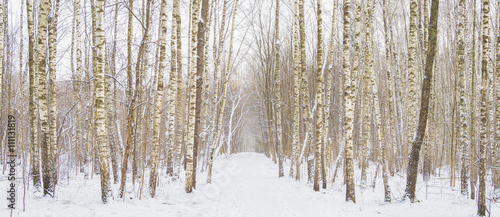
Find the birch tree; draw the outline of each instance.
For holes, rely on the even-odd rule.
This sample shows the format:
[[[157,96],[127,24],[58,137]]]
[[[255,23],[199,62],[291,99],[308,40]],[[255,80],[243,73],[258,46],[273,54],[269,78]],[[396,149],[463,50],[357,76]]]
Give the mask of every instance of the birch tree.
[[[58,165],[57,156],[58,151],[57,148],[57,132],[56,121],[57,117],[56,98],[55,84],[56,78],[56,68],[57,46],[57,27],[59,4],[59,0],[56,0],[53,15],[48,19],[50,20],[48,25],[49,31],[49,69],[49,80],[48,84],[49,90],[49,138],[50,162],[52,162],[51,169],[51,178],[54,185],[54,189],[57,182],[57,163]]]
[[[461,164],[461,191],[462,195],[468,195],[468,167],[469,163],[468,152],[468,146],[467,125],[466,102],[466,97],[465,74],[465,36],[464,27],[466,23],[466,19],[465,0],[459,0],[459,12],[458,35],[457,53],[458,61],[458,75],[459,77],[458,86],[460,93],[459,101],[460,119],[460,124],[459,128],[460,132],[460,141],[462,149]]]
[[[121,138],[119,124],[117,124],[116,92],[117,88],[116,83],[116,79],[113,79],[114,83],[113,97],[111,90],[111,78],[116,77],[117,73],[116,68],[116,48],[117,34],[118,12],[119,6],[117,3],[115,6],[114,24],[112,50],[111,61],[110,66],[106,63],[106,71],[108,72],[106,78],[106,89],[109,91],[106,91],[106,102],[108,133],[108,138],[112,163],[113,179],[114,184],[117,184],[119,180],[118,167],[119,169],[119,157],[121,154],[121,145],[122,147]],[[116,141],[118,138],[118,142]]]
[[[30,173],[32,177],[33,181],[33,185],[38,192],[41,186],[40,171],[40,148],[38,134],[38,124],[39,124],[37,115],[38,107],[38,78],[36,74],[35,63],[37,61],[37,57],[34,49],[35,43],[35,37],[33,29],[34,28],[33,19],[33,9],[32,0],[27,0],[26,3],[27,13],[28,35],[29,39],[28,50],[29,81],[30,85],[29,90],[30,99],[29,100],[30,107],[29,111],[30,117],[30,130],[31,154],[30,152],[31,160],[31,164]],[[3,19],[3,16],[0,16],[0,19]],[[0,34],[3,34],[3,31],[0,31]],[[3,40],[0,40],[0,43],[3,43]],[[38,43],[36,46],[38,47]]]
[[[49,130],[47,91],[47,79],[45,58],[47,42],[47,34],[49,30],[48,27],[48,19],[51,6],[51,0],[42,0],[40,3],[40,7],[38,21],[38,30],[36,56],[36,72],[38,79],[38,85],[39,106],[41,130],[40,135],[41,133],[40,145],[42,152],[42,171],[44,195],[49,195],[53,197],[54,185],[51,173],[52,172],[51,167],[53,163],[51,157],[49,139]]]
[[[299,0],[298,6],[299,8],[299,31],[300,35],[299,46],[300,55],[299,53],[300,63],[301,85],[302,100],[303,114],[303,123],[305,127],[306,137],[304,141],[304,145],[306,145],[308,149],[308,156],[313,154],[311,138],[312,131],[311,126],[312,120],[311,116],[310,105],[309,84],[308,83],[306,70],[307,66],[306,61],[305,45],[306,39],[305,29],[304,6],[304,0]],[[307,157],[308,165],[308,182],[313,182],[314,171],[312,171],[312,165],[313,156]]]
[[[203,83],[208,81],[203,81],[204,74],[206,70],[205,67],[206,60],[205,51],[206,43],[208,36],[206,35],[207,29],[209,33],[209,26],[210,21],[208,21],[209,5],[208,0],[202,0],[201,4],[201,18],[198,22],[198,36],[197,51],[197,57],[192,61],[196,61],[196,83],[195,118],[194,134],[193,155],[193,173],[192,184],[193,188],[196,188],[196,174],[197,168],[198,150],[200,149],[202,129],[201,123],[202,107],[202,95]]]
[[[385,202],[391,202],[392,195],[388,181],[389,178],[387,160],[387,146],[384,140],[385,135],[386,135],[384,126],[382,126],[382,121],[380,118],[380,113],[382,112],[376,110],[376,116],[377,122],[377,127],[380,131],[379,133],[379,137],[381,156],[382,172],[385,196],[384,199]],[[385,33],[386,59],[386,70],[389,78],[390,70],[390,49],[389,51],[390,44],[389,35],[390,33],[388,27],[388,17],[386,13],[386,6],[388,1],[384,0],[382,4],[384,6],[383,11],[383,16]],[[390,110],[389,114],[392,118],[392,109],[391,105],[392,99],[391,80],[389,79],[389,110]],[[373,79],[374,76],[372,76],[373,91],[374,97],[378,97],[378,89]],[[376,109],[379,105],[379,103],[375,103]],[[381,104],[379,108],[382,108]],[[390,132],[389,135],[393,135]]]
[[[166,0],[161,0],[160,13],[160,30],[159,47],[160,51],[159,62],[159,68],[157,80],[157,85],[154,110],[153,131],[153,138],[152,163],[150,175],[149,187],[150,195],[154,198],[156,194],[156,190],[158,175],[159,154],[160,132],[160,124],[161,110],[163,91],[163,79],[164,73],[166,66],[166,50],[167,28],[167,4]],[[168,106],[173,107],[173,105],[171,104]]]
[[[296,0],[294,4],[294,27],[293,29],[294,33],[293,44],[294,66],[294,99],[293,132],[293,159],[291,164],[292,168],[295,164],[295,179],[299,181],[300,179],[300,171],[301,159],[299,159],[299,143],[300,143],[299,139],[300,135],[299,136],[300,117],[299,112],[300,114],[300,88],[299,90],[300,84],[300,74],[301,67],[299,57],[300,53],[299,48],[299,34],[298,30],[299,25],[298,14],[298,0]]]
[[[417,74],[416,76],[418,66],[417,65],[417,38],[418,40],[417,31],[417,11],[418,9],[417,4],[417,0],[410,0],[410,22],[409,33],[408,56],[408,86],[409,90],[408,95],[408,109],[407,140],[408,144],[412,144],[414,137],[413,130],[417,128],[416,121],[418,109],[417,111],[417,97],[416,93],[417,89]]]
[[[351,30],[350,26],[351,18],[351,0],[344,0],[344,10],[343,47],[344,92],[343,99],[345,103],[344,126],[345,155],[346,185],[346,201],[356,202],[355,195],[354,170],[353,157],[353,131],[354,109],[355,102],[356,100],[354,83],[357,81],[353,79],[355,71],[351,71],[350,60],[350,34]]]
[[[325,66],[326,68],[326,63],[330,63],[327,73],[326,78],[326,83],[325,106],[324,111],[325,115],[324,122],[324,146],[328,147],[328,148],[332,149],[330,137],[329,133],[330,131],[330,117],[332,85],[333,81],[332,76],[334,73],[334,53],[335,55],[334,45],[336,29],[335,30],[336,24],[336,13],[338,1],[335,0],[333,4],[332,16],[331,33],[329,45],[329,49],[328,60],[329,61],[325,60]],[[327,182],[326,167],[327,162],[324,160],[321,161],[326,165],[323,165],[322,177],[323,179],[323,189],[326,189]],[[326,149],[322,153],[322,155],[326,155],[327,148],[323,148]],[[328,69],[323,68],[324,71]],[[324,158],[326,159],[326,156]]]
[[[192,0],[191,17],[191,45],[190,49],[191,55],[191,67],[189,70],[188,76],[189,80],[188,84],[190,85],[188,89],[189,93],[189,108],[187,136],[186,153],[186,174],[185,189],[187,193],[191,193],[193,186],[193,173],[197,173],[194,170],[193,161],[195,161],[194,154],[195,113],[196,107],[196,62],[197,58],[194,57],[197,55],[198,27],[197,23],[198,21],[200,4],[199,0]]]
[[[176,110],[177,106],[176,102],[177,80],[177,50],[176,52],[177,46],[177,26],[176,28],[177,23],[175,15],[176,10],[172,10],[171,39],[170,43],[171,47],[170,71],[168,92],[167,99],[169,106],[167,110],[167,116],[168,120],[167,131],[168,136],[167,137],[168,150],[167,161],[167,173],[171,178],[174,174],[174,159],[177,155],[173,152],[177,150],[177,149],[175,125]],[[173,0],[173,9],[177,8],[179,3],[178,0]],[[160,55],[160,68],[161,66],[161,54]],[[161,46],[159,51],[161,52]]]
[[[275,19],[275,41],[276,39],[275,46],[275,64],[276,86],[276,113],[277,135],[277,149],[278,164],[279,172],[278,177],[284,177],[283,160],[283,151],[282,130],[282,110],[281,106],[282,102],[281,97],[281,78],[280,63],[281,65],[280,56],[280,40],[279,33],[280,9],[279,4],[280,6],[280,0],[276,0]]]
[[[73,46],[75,47],[76,53],[76,69],[72,72],[73,88],[73,93],[75,103],[76,101],[75,112],[76,116],[75,125],[75,154],[78,155],[79,148],[83,145],[82,138],[82,118],[80,114],[81,110],[81,92],[80,92],[82,76],[81,42],[80,29],[80,19],[81,15],[80,0],[75,0],[73,5],[74,15],[74,30],[75,38]]]
[[[407,168],[407,180],[405,192],[405,197],[408,197],[413,203],[415,200],[415,192],[418,169],[418,164],[420,151],[425,134],[427,122],[429,103],[432,81],[434,59],[437,51],[437,27],[439,11],[439,0],[432,0],[431,9],[429,31],[428,42],[429,40],[426,57],[422,89],[422,96],[420,102],[420,107],[418,127],[416,130],[416,135],[413,141],[409,160]]]
[[[104,76],[105,72],[105,65],[106,53],[104,29],[104,0],[96,0],[96,14],[95,31],[92,36],[95,37],[96,56],[92,58],[95,63],[95,95],[95,115],[96,135],[98,143],[99,165],[99,169],[101,181],[101,199],[103,203],[107,203],[108,198],[111,196],[109,166],[109,155],[107,131],[105,99],[105,80]]]
[[[316,86],[316,111],[315,109],[316,117],[316,125],[315,148],[315,160],[314,183],[313,188],[315,191],[319,191],[319,184],[320,180],[322,163],[321,158],[321,153],[323,148],[324,142],[323,128],[324,126],[323,116],[324,86],[323,82],[324,78],[323,69],[323,50],[322,46],[323,42],[322,25],[322,4],[321,0],[317,0],[317,29],[318,33],[317,44],[317,58],[316,65],[317,63],[316,76],[317,83]]]
[[[473,11],[473,15],[472,28],[473,34],[471,54],[472,65],[471,82],[471,105],[472,105],[470,114],[471,118],[471,123],[470,136],[471,140],[470,149],[471,156],[470,156],[472,160],[476,161],[477,157],[476,146],[476,130],[475,128],[476,124],[475,122],[476,116],[475,110],[476,104],[475,100],[476,94],[476,52],[475,53],[476,48],[476,4],[474,4]],[[474,200],[476,196],[477,175],[478,177],[477,167],[471,165],[470,170],[470,181],[471,193],[470,198]]]
[[[490,0],[482,0],[482,47],[481,82],[481,88],[480,92],[481,98],[481,108],[480,106],[481,116],[480,141],[479,146],[479,183],[478,206],[478,216],[485,216],[486,212],[486,147],[488,143],[488,110],[487,103],[488,80],[489,76],[492,72],[490,70],[491,45],[491,41],[490,34],[491,36],[490,15]]]
[[[176,69],[176,79],[177,84],[175,111],[177,115],[176,120],[176,130],[175,141],[176,147],[174,167],[174,178],[178,178],[179,174],[180,167],[181,149],[183,145],[183,130],[184,121],[182,113],[183,109],[182,98],[183,91],[182,72],[182,54],[181,31],[181,23],[180,8],[180,4],[179,0],[174,0],[173,5],[173,17],[176,23],[176,45],[177,45],[175,58],[177,58]]]
[[[369,162],[370,136],[373,136],[371,132],[370,110],[370,97],[371,93],[370,88],[371,73],[370,62],[373,66],[370,57],[372,51],[372,47],[369,47],[373,44],[370,42],[371,38],[371,28],[370,30],[371,22],[369,12],[368,4],[370,4],[370,0],[367,0],[366,13],[365,21],[366,21],[365,37],[366,45],[365,43],[364,56],[365,61],[363,72],[364,92],[362,101],[364,113],[363,120],[364,129],[363,142],[361,149],[361,157],[360,161],[361,167],[361,182],[360,186],[362,189],[366,188],[367,171]]]
[[[128,10],[129,8],[128,17],[127,42],[127,89],[128,109],[127,120],[126,137],[126,141],[124,153],[122,161],[121,176],[120,188],[119,193],[119,198],[122,198],[124,194],[127,176],[126,175],[128,167],[128,160],[130,153],[130,148],[132,145],[132,136],[134,115],[135,97],[133,94],[132,79],[132,44],[133,22],[133,0],[129,0]]]

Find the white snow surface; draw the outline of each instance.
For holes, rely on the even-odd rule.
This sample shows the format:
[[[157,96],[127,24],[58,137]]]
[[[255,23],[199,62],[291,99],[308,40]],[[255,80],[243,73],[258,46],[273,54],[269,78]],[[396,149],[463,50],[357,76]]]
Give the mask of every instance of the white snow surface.
[[[206,184],[206,173],[197,173],[197,189],[191,194],[184,193],[184,174],[181,174],[181,180],[173,181],[165,176],[164,170],[160,170],[161,174],[156,198],[151,198],[147,192],[149,174],[147,172],[141,201],[138,196],[140,181],[134,186],[128,181],[126,199],[111,198],[107,204],[103,204],[100,199],[100,183],[98,174],[86,181],[81,174],[74,178],[60,180],[54,198],[40,196],[31,189],[26,192],[26,212],[22,211],[23,206],[22,202],[23,194],[22,184],[17,190],[16,209],[12,211],[12,216],[95,216],[99,217],[116,216],[212,216],[251,217],[268,216],[272,217],[315,216],[360,216],[367,217],[394,216],[417,217],[446,216],[476,216],[477,209],[476,202],[460,194],[459,187],[449,187],[449,179],[432,177],[427,186],[420,178],[417,188],[418,203],[400,202],[405,186],[405,178],[397,175],[389,179],[394,197],[392,203],[384,203],[381,175],[378,175],[375,190],[370,186],[363,190],[359,188],[359,171],[356,169],[356,197],[357,203],[345,202],[345,187],[342,183],[343,178],[338,176],[333,186],[329,177],[328,188],[315,192],[307,181],[305,167],[301,172],[303,178],[300,182],[288,176],[289,162],[285,163],[285,177],[278,179],[278,166],[262,154],[252,153],[239,153],[227,158],[223,156],[214,160],[213,184]],[[5,175],[0,175],[0,195],[6,198],[7,187],[10,183]],[[500,203],[490,202],[487,204],[492,216],[500,216]],[[7,208],[7,200],[3,199],[4,208],[0,208],[0,216],[10,216],[11,210]],[[374,175],[375,165],[369,169],[367,184],[372,185]],[[113,194],[117,194],[119,185],[113,185]]]

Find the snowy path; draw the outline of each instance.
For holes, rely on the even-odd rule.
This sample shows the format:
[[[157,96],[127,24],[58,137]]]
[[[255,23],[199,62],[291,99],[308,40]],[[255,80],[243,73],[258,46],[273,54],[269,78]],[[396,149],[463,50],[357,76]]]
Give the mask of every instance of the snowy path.
[[[222,177],[229,177],[223,172],[227,170],[227,174],[236,173],[225,183],[220,183],[221,191],[215,211],[213,216],[306,216],[306,214],[313,216],[319,216],[326,210],[318,206],[324,206],[325,199],[323,194],[317,193],[315,197],[304,198],[303,195],[298,195],[300,185],[290,185],[290,179],[286,178],[277,179],[278,172],[277,166],[273,164],[271,160],[262,155],[247,153],[233,156],[231,160],[233,163],[227,169],[222,171]]]
[[[127,185],[128,190],[125,200],[116,198],[105,204],[100,203],[100,182],[97,176],[90,180],[86,180],[80,175],[76,178],[72,177],[68,180],[61,180],[58,185],[55,198],[35,196],[31,190],[26,193],[26,212],[22,212],[22,183],[19,184],[16,209],[12,216],[62,216],[66,217],[77,216],[94,216],[98,217],[109,216],[169,216],[188,217],[192,216],[213,217],[300,217],[319,216],[354,217],[359,216],[368,217],[395,216],[418,217],[425,216],[462,217],[475,216],[477,208],[474,201],[460,195],[458,188],[449,187],[449,180],[433,177],[429,183],[427,198],[425,184],[419,181],[417,188],[417,196],[422,202],[412,204],[408,202],[395,202],[388,204],[383,202],[383,189],[379,175],[375,190],[368,188],[363,191],[356,187],[356,204],[345,202],[345,188],[340,181],[319,192],[314,192],[311,185],[306,183],[305,176],[300,182],[288,177],[289,164],[285,163],[285,178],[277,178],[278,166],[262,154],[250,153],[239,153],[228,158],[218,157],[214,164],[213,184],[205,184],[206,173],[198,173],[197,189],[191,194],[185,194],[183,173],[180,181],[171,182],[164,176],[160,177],[157,197],[152,199],[146,192],[147,181],[142,194],[142,200],[138,198],[140,183],[132,190],[131,181]],[[403,177],[391,177],[391,188],[396,198],[402,195],[405,181]],[[0,175],[0,196],[5,196],[7,185],[4,175]],[[492,212],[492,216],[500,216],[500,203],[495,203],[488,207]],[[9,216],[10,210],[0,208],[0,216]],[[368,175],[373,178],[374,167],[370,167]],[[119,185],[113,185],[113,191],[116,195]],[[359,182],[359,174],[355,173],[356,181]],[[367,182],[372,182],[370,177]]]

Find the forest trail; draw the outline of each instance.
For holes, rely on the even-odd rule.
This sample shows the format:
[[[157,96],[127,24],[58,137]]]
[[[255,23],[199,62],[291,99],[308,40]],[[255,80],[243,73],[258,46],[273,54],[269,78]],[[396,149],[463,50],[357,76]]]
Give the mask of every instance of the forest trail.
[[[272,160],[261,154],[251,153],[241,153],[231,157],[226,164],[221,164],[221,166],[214,182],[220,187],[221,193],[217,197],[217,204],[214,208],[213,212],[214,216],[318,216],[325,215],[324,210],[327,206],[327,199],[323,193],[315,193],[306,197],[301,190],[308,187],[301,185],[286,177],[282,178],[278,178],[278,169],[276,164],[273,164]],[[307,191],[312,192],[308,188]]]

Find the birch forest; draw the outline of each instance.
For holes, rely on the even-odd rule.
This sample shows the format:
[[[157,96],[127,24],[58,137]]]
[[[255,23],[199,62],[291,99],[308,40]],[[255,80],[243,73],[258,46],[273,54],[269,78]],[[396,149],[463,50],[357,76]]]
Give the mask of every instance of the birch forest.
[[[0,189],[3,199],[0,216],[408,216],[500,216],[500,1],[481,0],[66,0],[0,0]]]

